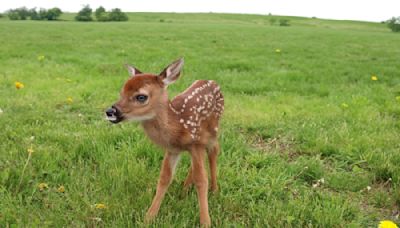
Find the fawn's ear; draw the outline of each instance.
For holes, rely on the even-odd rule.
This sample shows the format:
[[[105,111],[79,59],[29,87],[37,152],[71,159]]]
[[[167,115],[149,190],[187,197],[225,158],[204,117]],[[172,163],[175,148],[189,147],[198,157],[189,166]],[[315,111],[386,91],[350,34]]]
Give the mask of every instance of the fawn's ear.
[[[161,72],[159,76],[162,80],[165,85],[167,85],[171,84],[176,81],[179,77],[184,64],[184,60],[185,59],[181,58],[172,63]]]
[[[141,74],[142,72],[136,68],[127,64],[125,64],[125,66],[127,69],[131,77],[133,77],[138,74]]]

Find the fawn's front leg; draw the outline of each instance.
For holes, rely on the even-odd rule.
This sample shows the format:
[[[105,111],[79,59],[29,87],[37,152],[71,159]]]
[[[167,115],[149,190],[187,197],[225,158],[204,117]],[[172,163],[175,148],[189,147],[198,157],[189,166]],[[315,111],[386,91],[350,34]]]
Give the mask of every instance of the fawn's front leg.
[[[155,197],[153,199],[151,206],[148,210],[145,217],[145,222],[149,222],[155,218],[158,213],[161,203],[170,184],[177,164],[180,156],[179,154],[166,152],[165,156],[164,157],[161,169]]]
[[[200,224],[203,226],[210,226],[211,224],[208,208],[208,181],[207,174],[204,163],[206,152],[204,146],[199,146],[197,145],[192,148],[191,152],[192,168],[192,178],[197,190],[200,212]]]

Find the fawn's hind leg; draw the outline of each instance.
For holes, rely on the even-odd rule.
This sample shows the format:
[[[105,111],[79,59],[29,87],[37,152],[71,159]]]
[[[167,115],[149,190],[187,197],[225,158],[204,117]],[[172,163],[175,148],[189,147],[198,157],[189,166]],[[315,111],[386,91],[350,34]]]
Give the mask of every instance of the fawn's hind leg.
[[[183,185],[185,191],[188,191],[190,187],[191,187],[193,183],[192,170],[192,164],[189,168],[187,177],[186,178]]]
[[[218,191],[217,176],[217,159],[219,154],[220,148],[219,144],[220,143],[216,142],[207,150],[208,152],[209,166],[210,170],[211,182],[211,191],[216,192]],[[193,183],[192,170],[192,166],[190,166],[188,172],[188,174],[184,182],[183,186],[186,191],[188,191],[190,187],[191,187]]]

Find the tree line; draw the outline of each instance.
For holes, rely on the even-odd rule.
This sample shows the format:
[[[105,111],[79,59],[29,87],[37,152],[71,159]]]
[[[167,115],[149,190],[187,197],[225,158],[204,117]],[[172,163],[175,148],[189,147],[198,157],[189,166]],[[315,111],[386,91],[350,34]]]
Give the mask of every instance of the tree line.
[[[56,7],[50,9],[46,9],[42,8],[37,11],[36,8],[29,9],[25,7],[19,7],[21,8],[11,9],[7,11],[7,16],[8,16],[10,20],[25,20],[29,19],[34,20],[57,20],[62,13],[61,9],[60,9]]]
[[[109,12],[106,11],[104,7],[100,6],[95,11],[95,16],[97,21],[103,21],[101,22],[110,21],[126,21],[128,20],[128,16],[118,8],[114,8]],[[93,21],[92,12],[92,10],[89,5],[86,5],[79,11],[77,17],[76,15],[75,20],[80,21]]]
[[[36,8],[29,9],[26,7],[19,7],[21,8],[11,9],[6,12],[6,13],[10,20],[25,20],[29,19],[34,20],[58,20],[62,13],[61,9],[56,7],[49,9],[40,8],[38,11]],[[104,7],[101,6],[96,9],[94,14],[97,21],[105,22],[108,21],[126,21],[129,19],[127,15],[118,8],[111,9],[108,13]],[[92,12],[93,12],[89,5],[85,5],[78,13],[74,18],[77,21],[93,21]]]

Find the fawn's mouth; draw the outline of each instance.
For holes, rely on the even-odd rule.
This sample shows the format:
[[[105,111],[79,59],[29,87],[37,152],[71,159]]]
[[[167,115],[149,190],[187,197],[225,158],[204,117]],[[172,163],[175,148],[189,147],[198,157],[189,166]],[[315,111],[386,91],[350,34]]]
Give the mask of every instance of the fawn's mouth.
[[[105,118],[111,122],[111,123],[116,124],[122,121],[124,118],[115,116],[114,115],[112,116],[108,116]]]

